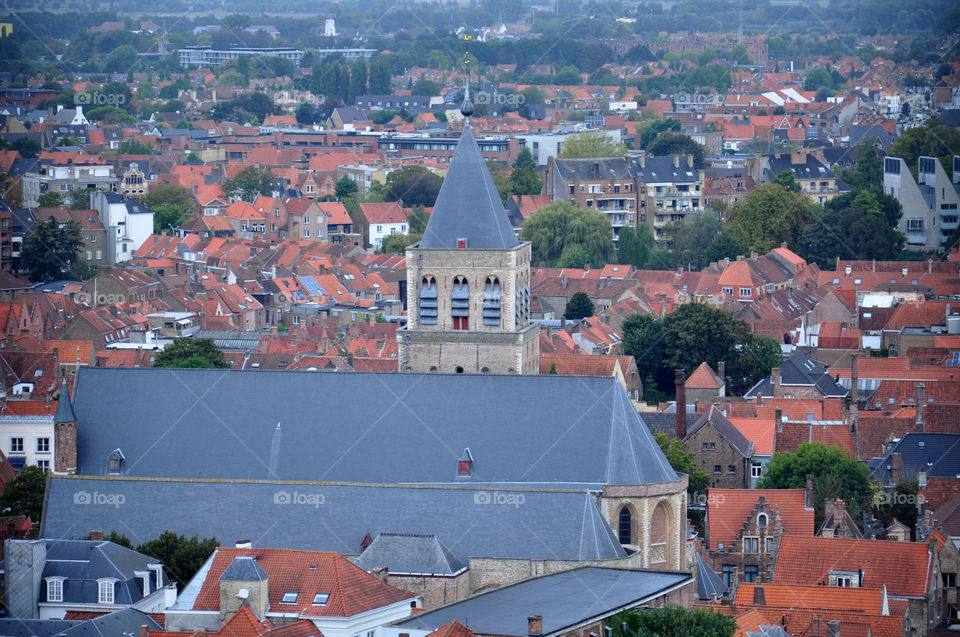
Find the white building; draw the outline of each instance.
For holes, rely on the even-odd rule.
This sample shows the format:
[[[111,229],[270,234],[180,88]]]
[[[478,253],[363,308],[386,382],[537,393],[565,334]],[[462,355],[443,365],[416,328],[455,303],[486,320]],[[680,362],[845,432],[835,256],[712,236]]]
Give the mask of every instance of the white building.
[[[896,157],[884,157],[883,189],[885,193],[894,197],[901,203],[903,210],[898,229],[907,236],[907,246],[921,248],[936,248],[949,239],[960,224],[960,194],[958,190],[960,156],[953,156],[954,179],[953,183],[937,158],[921,156],[918,160],[918,177],[914,179],[905,161]]]
[[[128,261],[136,251],[154,231],[154,213],[141,204],[120,194],[94,192],[91,196],[91,206],[99,212],[101,221],[106,230],[107,265],[113,265]]]

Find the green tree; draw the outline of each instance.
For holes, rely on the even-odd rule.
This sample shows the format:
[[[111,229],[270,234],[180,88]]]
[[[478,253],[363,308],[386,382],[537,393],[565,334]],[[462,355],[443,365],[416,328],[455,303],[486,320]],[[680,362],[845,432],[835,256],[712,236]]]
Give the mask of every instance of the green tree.
[[[117,107],[112,105],[105,105],[105,106],[94,108],[84,112],[86,118],[92,122],[99,122],[106,125],[125,124],[133,124],[137,122],[136,117]]]
[[[734,259],[739,255],[743,254],[743,250],[737,241],[727,233],[721,232],[709,245],[704,254],[703,261],[707,264],[717,262],[726,258]]]
[[[919,484],[915,481],[898,483],[892,490],[888,490],[881,486],[873,484],[874,490],[868,501],[873,514],[887,526],[896,520],[906,525],[915,539],[915,534],[917,518],[917,505]]]
[[[411,90],[411,94],[415,96],[426,96],[430,97],[439,95],[440,91],[440,87],[436,83],[431,80],[425,79],[421,79],[416,82]]]
[[[623,353],[634,357],[640,377],[644,384],[644,397],[649,403],[656,392],[665,396],[672,380],[672,374],[663,363],[665,353],[661,321],[650,315],[636,313],[626,317],[621,326]]]
[[[694,167],[699,169],[707,167],[703,157],[703,147],[689,136],[680,134],[666,134],[660,136],[651,144],[646,149],[650,154],[655,156],[676,155],[685,155],[689,154],[693,156]]]
[[[789,170],[783,170],[776,175],[771,182],[781,185],[787,192],[800,192],[801,188],[799,183],[796,182],[793,172]]]
[[[212,338],[177,338],[155,357],[153,367],[186,367],[225,368],[229,367],[223,356],[223,352],[217,347]]]
[[[667,225],[663,230],[663,243],[670,249],[678,263],[699,270],[709,263],[705,258],[709,246],[720,235],[720,219],[713,211],[704,211],[695,214],[689,215],[680,220]]]
[[[358,190],[358,185],[354,180],[346,176],[339,179],[335,184],[335,195],[341,199],[356,194]]]
[[[175,228],[186,222],[186,216],[175,206],[170,204],[167,204],[151,208],[154,213],[154,234],[172,234],[171,226]]]
[[[143,155],[150,155],[154,154],[154,149],[152,145],[145,143],[133,138],[122,141],[118,148],[118,154]]]
[[[386,201],[402,201],[404,206],[418,206],[432,207],[435,203],[442,184],[442,179],[426,167],[417,165],[411,165],[389,173],[386,182],[387,194]]]
[[[736,631],[736,623],[734,618],[709,609],[699,608],[688,609],[680,606],[669,606],[664,608],[624,610],[606,619],[604,623],[612,629],[612,637],[667,637],[695,635],[699,637],[733,637]],[[621,627],[626,624],[626,633]]]
[[[691,495],[705,495],[710,483],[710,476],[696,464],[694,453],[686,451],[681,440],[672,436],[652,431],[655,439],[664,455],[675,471],[689,475],[687,492]]]
[[[953,174],[952,155],[960,155],[960,131],[945,124],[940,119],[932,118],[925,122],[923,126],[908,128],[895,140],[887,150],[887,155],[893,157],[900,157],[905,161],[915,178],[919,156],[937,157],[950,178]]]
[[[108,541],[132,550],[136,550],[132,542],[129,537],[124,534],[120,533],[113,529],[104,539]],[[90,536],[88,535],[85,539],[89,540]]]
[[[553,375],[559,375],[559,372],[555,361],[551,363],[551,366],[548,372],[548,374]]]
[[[383,254],[394,254],[403,255],[407,247],[416,243],[421,239],[422,235],[418,234],[401,234],[392,234],[384,238],[381,248],[379,252]]]
[[[209,538],[201,540],[196,535],[189,539],[167,530],[158,538],[145,542],[137,547],[137,551],[156,558],[163,566],[170,579],[176,582],[179,591],[189,582],[208,559],[219,545],[217,538]]]
[[[274,177],[268,170],[262,170],[256,166],[250,166],[237,173],[234,177],[227,180],[223,185],[224,192],[230,196],[237,197],[252,204],[259,195],[268,195],[272,192]]]
[[[362,58],[358,58],[353,64],[351,68],[350,81],[350,103],[353,103],[357,97],[367,94],[368,68],[366,59]]]
[[[532,195],[541,193],[543,185],[536,173],[536,168],[532,156],[529,149],[524,148],[520,153],[511,173],[509,182],[510,194],[519,195]]]
[[[823,68],[817,68],[810,71],[807,76],[804,83],[804,90],[817,92],[822,87],[832,90],[834,87],[833,77],[827,69]]]
[[[543,261],[552,264],[559,263],[564,250],[569,245],[581,245],[587,248],[591,256],[591,264],[599,266],[607,262],[613,253],[612,231],[609,220],[604,213],[591,209],[579,208],[575,203],[565,200],[556,200],[532,214],[524,223],[521,233],[522,240],[532,242],[533,262]]]
[[[81,226],[72,220],[61,228],[57,220],[52,216],[45,222],[40,222],[26,238],[23,245],[22,258],[23,267],[28,271],[31,281],[49,281],[61,278],[77,258],[83,239]]]
[[[564,318],[568,320],[577,320],[590,317],[594,315],[595,307],[593,303],[585,292],[579,291],[574,293],[566,305],[564,314]]]
[[[619,263],[630,265],[640,268],[646,268],[648,263],[651,252],[655,247],[655,239],[652,232],[646,224],[641,223],[635,228],[626,225],[619,230],[617,246]]]
[[[370,64],[368,85],[370,94],[377,95],[388,95],[392,93],[390,64],[388,59],[383,56],[377,56],[371,60]]]
[[[174,185],[164,184],[153,187],[142,199],[142,203],[156,213],[158,209],[166,206],[170,206],[182,215],[188,215],[193,213],[196,209],[193,195],[191,191],[185,188]]]
[[[125,73],[133,67],[138,62],[138,52],[132,45],[121,45],[111,52],[104,66],[104,71],[108,73]]]
[[[558,157],[566,159],[622,157],[628,154],[626,147],[613,141],[604,131],[581,131],[568,137],[562,143]]]
[[[59,192],[49,191],[38,196],[38,206],[42,208],[55,208],[64,205],[63,196]]]
[[[429,220],[429,215],[426,211],[423,206],[414,206],[411,210],[408,216],[408,228],[411,234],[421,235],[425,232],[426,226]]]
[[[314,106],[308,102],[302,102],[297,108],[295,112],[296,121],[302,125],[311,125],[316,123],[318,119],[317,112]]]
[[[26,468],[5,485],[3,492],[0,496],[0,511],[5,515],[25,515],[35,524],[40,524],[43,507],[47,474],[44,470],[32,465]]]
[[[732,237],[747,251],[756,251],[762,255],[785,242],[789,249],[795,250],[801,234],[806,227],[815,220],[815,209],[810,199],[800,192],[788,192],[780,184],[772,183],[759,186],[731,209],[723,225],[723,231]]]
[[[835,445],[829,447],[819,442],[801,443],[796,452],[777,452],[765,468],[763,476],[757,484],[758,489],[806,488],[806,475],[813,476],[813,503],[815,511],[815,530],[822,524],[824,517],[824,501],[828,498],[832,500],[839,498],[844,500],[852,514],[857,514],[864,505],[871,490],[866,465],[856,461],[847,452]]]

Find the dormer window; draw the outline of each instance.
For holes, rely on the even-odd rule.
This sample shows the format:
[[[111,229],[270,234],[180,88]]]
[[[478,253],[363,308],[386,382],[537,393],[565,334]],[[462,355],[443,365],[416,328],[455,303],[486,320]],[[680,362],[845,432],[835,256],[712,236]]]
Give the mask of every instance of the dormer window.
[[[47,591],[47,602],[59,603],[63,601],[63,582],[65,578],[61,577],[46,577]]]
[[[457,241],[457,248],[460,249],[465,249],[467,246],[467,239],[465,238],[458,238]]]
[[[458,476],[466,477],[471,475],[472,471],[472,463],[473,459],[469,448],[466,448],[458,462]]]
[[[419,323],[422,325],[436,325],[438,313],[437,286],[435,279],[431,277],[425,277],[421,282],[421,288],[419,298]]]
[[[96,580],[98,581],[98,604],[114,604],[114,593],[116,580],[111,578],[109,578]]]
[[[121,468],[124,457],[119,448],[110,453],[108,460],[108,474],[118,474],[121,472]]]
[[[453,330],[465,330],[469,329],[469,286],[465,277],[459,276],[454,279],[453,288],[451,294],[451,315],[453,319]]]
[[[483,300],[483,324],[489,326],[499,326],[501,318],[500,309],[501,290],[499,280],[495,277],[488,277],[485,284]]]

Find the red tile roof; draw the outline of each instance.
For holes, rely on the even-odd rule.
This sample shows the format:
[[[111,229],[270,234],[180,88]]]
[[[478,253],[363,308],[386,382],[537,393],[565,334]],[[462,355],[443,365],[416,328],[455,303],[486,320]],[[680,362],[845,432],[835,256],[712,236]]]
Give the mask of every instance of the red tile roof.
[[[832,570],[857,573],[859,568],[863,570],[862,588],[879,589],[886,584],[889,595],[922,597],[928,589],[932,562],[929,547],[925,543],[897,542],[878,540],[854,540],[786,535],[781,538],[772,583],[777,584],[809,586],[826,586]]]
[[[804,489],[726,489],[710,488],[708,492],[707,532],[710,550],[717,550],[718,542],[723,541],[728,550],[736,538],[748,516],[763,495],[766,502],[778,508],[785,535],[810,537],[814,536],[814,510],[806,506]]]
[[[705,360],[686,380],[685,387],[689,388],[718,389],[723,386],[723,383]]]
[[[808,586],[775,585],[767,583],[762,585],[765,598],[765,606],[798,609],[820,609],[843,610],[879,615],[882,609],[882,591],[878,589]],[[753,606],[754,592],[757,584],[742,582],[738,587],[733,604],[737,606]]]
[[[194,606],[198,610],[218,610],[220,601],[219,578],[237,556],[252,556],[269,577],[269,604],[271,609],[311,616],[348,617],[411,598],[413,595],[389,586],[334,552],[271,549],[218,548]],[[280,604],[285,592],[299,592],[296,604]],[[313,605],[315,594],[324,593],[331,595],[325,606]]]

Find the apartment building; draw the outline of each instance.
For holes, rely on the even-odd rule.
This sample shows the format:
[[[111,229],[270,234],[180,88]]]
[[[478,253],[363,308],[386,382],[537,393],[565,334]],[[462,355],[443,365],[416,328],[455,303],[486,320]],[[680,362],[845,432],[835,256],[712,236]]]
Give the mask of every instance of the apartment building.
[[[903,210],[899,228],[907,237],[907,246],[919,249],[939,247],[949,239],[958,226],[960,197],[958,185],[960,181],[960,156],[953,156],[953,178],[952,182],[937,158],[921,156],[918,160],[918,172],[915,180],[903,158],[884,157],[883,189],[885,193],[894,197],[901,203]]]

